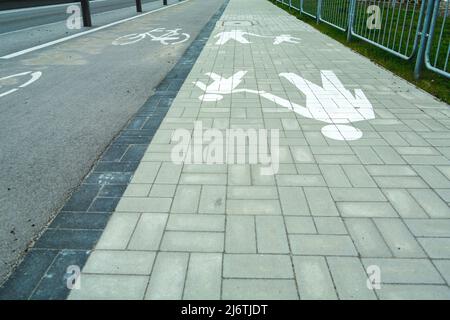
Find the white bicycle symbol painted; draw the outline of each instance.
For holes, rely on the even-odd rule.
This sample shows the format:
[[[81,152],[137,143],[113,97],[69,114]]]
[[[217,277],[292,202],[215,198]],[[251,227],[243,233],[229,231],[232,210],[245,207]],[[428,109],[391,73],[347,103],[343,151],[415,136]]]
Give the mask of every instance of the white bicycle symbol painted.
[[[118,38],[111,43],[114,45],[120,45],[120,46],[133,44],[138,42],[150,36],[151,41],[158,41],[164,45],[173,45],[182,43],[186,41],[190,38],[190,35],[186,33],[180,33],[181,28],[175,29],[158,28],[139,34],[135,33],[123,36]]]
[[[19,90],[28,86],[36,81],[41,77],[42,73],[43,72],[37,71],[36,72],[30,71],[26,71],[28,72],[24,72],[4,77],[0,78],[0,88],[2,87],[2,83],[3,81],[11,79],[20,77],[29,76],[32,78],[22,84],[17,86],[14,88],[2,93],[0,91],[0,98],[13,93]]]

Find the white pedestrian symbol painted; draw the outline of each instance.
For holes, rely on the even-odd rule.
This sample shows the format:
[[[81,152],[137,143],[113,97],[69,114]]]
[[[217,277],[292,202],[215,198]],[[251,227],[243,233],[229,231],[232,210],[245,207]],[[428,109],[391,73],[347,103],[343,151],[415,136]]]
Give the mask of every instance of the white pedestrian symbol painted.
[[[2,88],[2,83],[5,82],[9,82],[11,79],[16,78],[28,76],[32,78],[28,79],[29,80],[20,85],[18,85],[13,88],[9,90],[4,92],[0,92],[0,98],[13,93],[19,90],[28,86],[36,81],[41,77],[42,73],[43,72],[37,71],[36,72],[30,71],[26,71],[28,72],[24,72],[0,78],[0,88]]]
[[[161,28],[157,28],[140,34],[135,33],[123,36],[118,38],[111,43],[114,45],[118,45],[122,46],[136,43],[148,37],[151,38],[151,41],[157,41],[164,45],[173,45],[182,43],[186,41],[190,38],[189,34],[181,32],[182,28],[172,29]]]
[[[273,44],[278,45],[285,42],[296,44],[302,39],[297,38],[290,35],[268,36],[259,35],[241,30],[232,30],[230,31],[225,31],[221,32],[214,36],[214,38],[218,38],[215,45],[223,45],[232,40],[236,41],[242,44],[248,44],[252,43],[247,39],[247,36],[252,36],[262,38],[274,38]]]
[[[213,73],[205,73],[214,81],[209,86],[200,81],[194,82],[195,85],[206,93],[198,98],[204,101],[218,101],[223,99],[223,95],[230,94],[234,92],[238,92],[241,90],[235,90],[237,86],[241,83],[243,78],[248,71],[240,71],[228,78],[221,77],[220,75]]]
[[[276,36],[274,41],[273,44],[276,45],[280,44],[284,42],[290,43],[297,44],[300,39],[298,38],[293,37],[289,35],[279,35],[281,36]]]
[[[321,131],[326,137],[337,140],[356,140],[361,138],[363,134],[362,131],[348,124],[355,122],[374,119],[375,115],[371,104],[361,89],[355,89],[354,95],[348,90],[343,85],[333,71],[321,70],[322,87],[313,83],[294,73],[280,73],[279,75],[287,80],[303,93],[306,97],[306,108],[300,105],[267,92],[248,89],[236,89],[243,80],[247,71],[239,71],[231,77],[225,78],[213,73],[205,74],[213,79],[213,84],[207,85],[200,81],[194,82],[194,84],[206,93],[198,98],[203,101],[218,101],[223,99],[223,95],[242,92],[251,93],[256,94],[296,113],[307,118],[318,120],[330,124],[323,127]]]

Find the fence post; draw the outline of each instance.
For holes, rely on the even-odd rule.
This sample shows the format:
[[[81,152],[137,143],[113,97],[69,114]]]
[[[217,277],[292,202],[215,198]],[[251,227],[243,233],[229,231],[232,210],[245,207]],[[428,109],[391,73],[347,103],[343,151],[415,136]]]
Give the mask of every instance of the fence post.
[[[348,20],[347,41],[351,41],[352,32],[352,28],[354,23],[354,19],[356,6],[356,0],[350,0],[349,7]]]
[[[425,57],[425,53],[427,45],[427,41],[429,36],[428,34],[430,26],[432,13],[433,13],[433,9],[435,4],[439,5],[437,1],[432,0],[428,0],[427,11],[426,9],[426,14],[422,30],[420,43],[419,46],[417,56],[414,73],[414,77],[417,81],[420,77],[423,66]]]
[[[163,0],[163,5],[167,5],[167,0]]]
[[[84,27],[91,27],[92,25],[90,9],[89,0],[80,0],[81,4],[82,15],[83,19],[83,23]]]
[[[143,12],[142,9],[142,4],[141,0],[136,0],[136,8],[137,12]]]
[[[322,0],[317,0],[317,7],[316,18],[316,22],[319,23],[320,21],[321,14]]]

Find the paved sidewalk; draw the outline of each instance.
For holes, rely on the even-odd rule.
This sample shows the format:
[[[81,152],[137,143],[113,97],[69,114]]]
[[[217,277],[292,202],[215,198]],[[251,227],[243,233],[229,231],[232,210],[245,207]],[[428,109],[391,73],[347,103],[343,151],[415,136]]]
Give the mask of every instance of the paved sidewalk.
[[[450,299],[450,111],[449,107],[294,18],[265,0],[231,0],[221,19],[159,128],[100,239],[82,271],[80,289],[71,291],[70,299],[114,298],[153,299],[372,299],[420,298]],[[181,129],[194,130],[195,121],[200,121],[204,129],[279,129],[279,172],[275,175],[262,175],[260,164],[175,164],[170,155],[176,143],[170,139]],[[368,273],[375,288],[379,271],[380,289],[370,290],[367,285]],[[226,34],[235,38],[227,41]]]

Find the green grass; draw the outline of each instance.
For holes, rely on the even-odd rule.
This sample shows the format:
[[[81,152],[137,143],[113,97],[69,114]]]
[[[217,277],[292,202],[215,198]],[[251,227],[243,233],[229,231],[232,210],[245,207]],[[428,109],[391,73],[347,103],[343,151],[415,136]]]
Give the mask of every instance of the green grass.
[[[301,15],[296,11],[289,9],[288,5],[283,5],[273,0],[268,0],[279,7],[289,12],[301,20],[309,24],[321,32],[325,34],[365,56],[371,60],[435,96],[449,104],[450,104],[450,80],[433,72],[426,69],[425,67],[419,80],[414,79],[414,75],[415,59],[408,61],[395,56],[362,40],[357,39],[353,37],[352,42],[347,42],[346,33],[324,23],[317,24],[314,19],[306,15]],[[387,45],[387,39],[388,35],[386,32],[384,43],[387,46],[408,56],[412,54],[414,37],[412,35],[408,42],[406,33],[402,39],[398,35],[394,38],[391,33],[390,41]],[[402,27],[404,22],[408,32],[411,19],[414,27],[418,22],[418,12],[416,8],[416,14],[413,15],[410,10],[397,11],[395,14],[389,13],[394,19],[394,27],[397,20]],[[315,12],[316,4],[316,0],[304,0],[304,10],[311,13]],[[369,38],[379,43],[382,43],[383,35],[378,33],[380,31],[371,31]],[[362,28],[366,28],[365,24],[361,23],[361,25],[356,25],[355,32],[367,36],[367,31]],[[322,13],[322,17],[330,20],[337,15],[326,10]],[[443,32],[443,39],[450,39],[450,30],[446,27]],[[444,50],[442,47],[437,61],[446,61],[442,57],[446,52],[446,46]],[[343,24],[348,18],[341,18],[332,22],[339,25]],[[437,42],[434,40],[431,53],[436,52]],[[292,4],[299,8],[299,0],[292,0]],[[442,24],[438,22],[436,29],[440,32]],[[348,10],[345,8],[338,8],[339,11]],[[382,10],[382,14],[387,15],[387,12]],[[434,57],[432,53],[431,61],[434,62]],[[448,41],[442,42],[448,45]],[[391,24],[391,19],[387,22]],[[358,10],[364,10],[359,7]],[[288,0],[284,1],[288,4]]]

